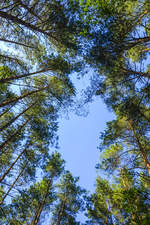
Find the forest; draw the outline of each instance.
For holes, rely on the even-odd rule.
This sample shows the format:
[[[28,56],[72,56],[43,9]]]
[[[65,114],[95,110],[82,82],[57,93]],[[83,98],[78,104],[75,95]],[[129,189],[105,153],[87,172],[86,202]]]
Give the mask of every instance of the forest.
[[[150,0],[0,0],[0,7],[0,225],[118,225],[150,225],[150,219]],[[62,115],[73,111],[78,114],[84,114],[84,107],[94,101],[96,97],[101,98],[109,111],[114,113],[114,119],[106,123],[106,129],[100,133],[98,150],[99,158],[95,168],[99,173],[95,181],[95,191],[91,193],[79,184],[79,175],[69,171],[58,147],[59,143],[59,119]],[[76,83],[84,78],[88,74],[89,85],[82,92],[80,101],[77,101],[77,92]],[[71,81],[74,73],[77,78],[77,82]],[[94,126],[99,126],[96,120]],[[93,74],[87,73],[92,70]],[[81,217],[85,218],[80,221]]]

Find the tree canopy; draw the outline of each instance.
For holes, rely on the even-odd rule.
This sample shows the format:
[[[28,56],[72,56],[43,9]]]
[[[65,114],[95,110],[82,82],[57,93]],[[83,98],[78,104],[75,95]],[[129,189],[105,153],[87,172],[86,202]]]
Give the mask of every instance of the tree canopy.
[[[149,62],[150,44],[150,4],[149,0],[46,0],[2,0],[0,6],[0,138],[0,224],[18,225],[23,224],[44,224],[47,220],[52,225],[76,225],[81,224],[77,217],[78,213],[84,213],[87,219],[84,224],[124,225],[128,224],[139,225],[148,225],[150,220],[150,66]],[[115,119],[107,123],[106,128],[100,136],[100,158],[96,168],[104,176],[98,176],[96,180],[96,188],[94,193],[90,194],[83,188],[78,185],[79,178],[74,176],[65,167],[65,163],[58,151],[58,132],[59,127],[58,120],[63,113],[76,107],[76,87],[71,78],[74,72],[81,80],[86,72],[86,66],[94,71],[94,75],[90,77],[90,86],[84,90],[82,97],[85,103],[100,97],[111,111],[115,114]],[[51,147],[57,149],[57,151],[51,151]]]

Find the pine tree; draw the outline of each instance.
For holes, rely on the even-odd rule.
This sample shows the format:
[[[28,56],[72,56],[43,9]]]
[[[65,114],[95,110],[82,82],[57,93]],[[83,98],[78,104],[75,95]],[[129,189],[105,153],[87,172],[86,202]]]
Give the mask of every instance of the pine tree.
[[[83,210],[83,202],[82,195],[84,194],[85,190],[82,189],[77,183],[79,179],[78,177],[74,178],[70,172],[66,171],[62,176],[58,185],[57,183],[56,186],[57,190],[56,195],[56,202],[54,205],[52,213],[52,218],[50,224],[55,224],[59,225],[64,224],[80,224],[80,223],[76,221],[76,217],[77,213],[81,210]]]

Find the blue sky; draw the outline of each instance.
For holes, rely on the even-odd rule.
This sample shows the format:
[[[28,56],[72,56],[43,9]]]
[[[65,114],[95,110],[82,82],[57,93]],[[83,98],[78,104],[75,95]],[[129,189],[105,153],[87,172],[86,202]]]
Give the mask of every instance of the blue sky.
[[[89,105],[89,114],[85,117],[78,116],[72,113],[70,115],[68,120],[63,118],[60,122],[59,126],[59,140],[60,148],[59,150],[63,157],[66,161],[66,169],[68,169],[72,172],[74,176],[80,176],[80,184],[88,190],[90,191],[94,191],[94,187],[96,176],[96,171],[95,166],[99,159],[100,154],[98,149],[100,132],[104,131],[106,126],[106,122],[114,118],[113,114],[108,111],[105,105],[100,98],[95,101]]]
[[[106,128],[106,122],[111,120],[114,118],[114,114],[108,111],[106,106],[100,97],[97,97],[93,102],[88,104],[87,108],[89,112],[86,117],[77,115],[73,112],[69,113],[69,119],[61,118],[59,124],[59,133],[58,131],[59,139],[59,144],[60,148],[59,150],[66,162],[66,169],[70,170],[74,176],[80,176],[80,185],[88,190],[93,192],[95,188],[94,186],[95,182],[97,176],[95,166],[99,159],[100,154],[98,148],[100,141],[99,137],[101,132]],[[90,78],[94,72],[90,68],[89,71],[82,79],[78,80],[76,74],[72,74],[72,80],[77,90],[77,97],[80,98],[83,89],[85,90],[87,86],[88,86],[90,82]]]
[[[79,184],[84,188],[92,193],[95,189],[95,183],[97,175],[96,171],[95,166],[99,159],[100,154],[98,149],[100,132],[104,131],[106,126],[106,122],[113,119],[114,115],[108,111],[105,105],[99,97],[98,99],[89,105],[89,114],[85,117],[78,116],[72,113],[69,115],[69,119],[61,119],[59,126],[59,142],[60,148],[59,150],[66,162],[66,169],[70,170],[74,176],[80,176]],[[84,223],[85,219],[84,215],[81,212],[78,216],[77,220]]]

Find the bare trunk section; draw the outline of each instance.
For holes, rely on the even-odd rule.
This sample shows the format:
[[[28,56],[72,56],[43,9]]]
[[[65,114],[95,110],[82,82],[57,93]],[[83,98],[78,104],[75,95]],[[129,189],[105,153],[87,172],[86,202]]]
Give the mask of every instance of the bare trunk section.
[[[15,105],[12,105],[12,106],[3,111],[0,115],[0,117],[4,116],[8,111],[9,113],[9,110]]]
[[[50,34],[45,31],[39,28],[34,25],[27,22],[21,19],[17,18],[17,17],[7,13],[8,12],[0,11],[0,17],[5,19],[8,20],[12,21],[13,22],[24,26],[29,29],[34,31],[39,32],[47,36],[50,36],[48,35]]]
[[[142,72],[131,70],[123,68],[122,67],[123,71],[125,71],[128,75],[131,74],[137,75],[143,77],[150,78],[150,73]]]
[[[9,136],[7,140],[0,144],[0,149],[2,152],[3,154],[3,149],[8,143],[9,145],[9,143],[12,139],[16,137],[16,134],[17,136],[26,125],[29,121],[28,119],[23,125],[19,127],[19,128],[15,133],[10,136]]]
[[[137,146],[138,144],[139,150],[140,152],[146,168],[147,168],[147,170],[150,177],[150,162],[149,162],[146,154],[142,146],[138,137],[132,124],[132,121],[130,120],[128,120],[129,125],[131,130],[132,130],[134,138],[135,138],[136,142]]]
[[[0,104],[0,107],[3,107],[12,103],[14,103],[29,96],[33,94],[37,93],[46,89],[48,87],[43,87],[37,90],[32,91],[22,95],[23,96],[20,96],[8,101],[6,101]]]
[[[106,204],[108,205],[107,208],[108,212],[110,216],[111,221],[111,225],[114,225],[113,220],[113,215],[111,210],[110,203],[109,198]]]
[[[0,83],[4,83],[10,81],[19,79],[33,75],[40,73],[49,71],[50,69],[51,68],[46,68],[48,69],[45,69],[37,71],[30,73],[20,75],[16,76],[8,77],[9,78],[4,78],[0,79]]]
[[[38,102],[36,102],[34,103],[28,107],[20,113],[15,117],[12,119],[10,121],[0,128],[0,132],[7,128],[8,127],[14,122],[21,116],[36,104]]]
[[[53,181],[53,178],[54,174],[52,174],[48,183],[48,186],[45,194],[41,203],[40,202],[40,206],[37,212],[36,213],[34,220],[31,224],[33,225],[37,225],[38,222],[41,214],[44,206],[49,193],[49,191]]]
[[[17,182],[18,180],[21,176],[22,175],[25,168],[27,164],[26,162],[25,166],[24,166],[15,180],[6,193],[2,198],[2,199],[0,203],[0,206],[4,201],[6,197],[7,197],[9,193]]]
[[[0,54],[0,57],[7,58],[7,59],[16,61],[20,66],[21,64],[21,59],[20,61],[17,57],[16,59],[15,56],[13,57],[6,55],[4,55]]]
[[[35,47],[27,45],[27,44],[22,43],[10,40],[2,38],[0,38],[0,42],[1,41],[14,44],[26,47],[33,49],[35,49]]]
[[[13,167],[20,158],[22,156],[29,146],[29,144],[18,156],[15,160],[11,165],[0,178],[0,184],[2,182],[9,173]]]
[[[149,36],[147,37],[138,38],[134,38],[129,42],[135,44],[141,43],[145,42],[143,43],[148,42],[150,41],[150,37]]]
[[[66,199],[66,197],[64,201],[62,201],[62,202],[60,210],[58,214],[58,218],[56,224],[56,225],[60,225],[61,220],[65,207]]]

